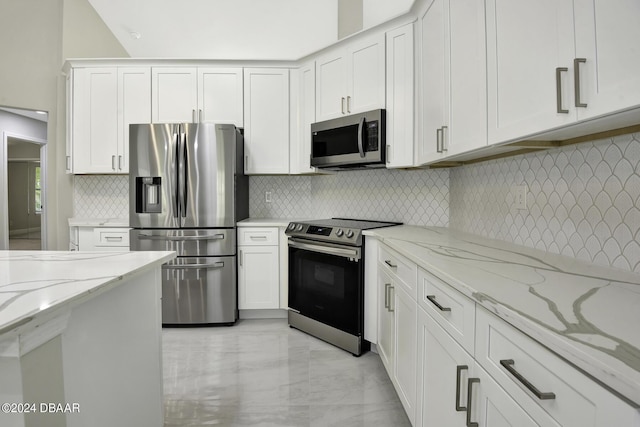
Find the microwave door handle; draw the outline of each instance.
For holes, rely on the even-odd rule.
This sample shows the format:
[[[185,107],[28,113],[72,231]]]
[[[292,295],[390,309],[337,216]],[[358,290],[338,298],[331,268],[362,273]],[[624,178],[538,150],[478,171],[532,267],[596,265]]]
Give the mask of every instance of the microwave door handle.
[[[362,117],[359,123],[358,130],[358,148],[360,155],[361,159],[365,157],[365,154],[363,146],[363,134],[365,121],[365,117]]]

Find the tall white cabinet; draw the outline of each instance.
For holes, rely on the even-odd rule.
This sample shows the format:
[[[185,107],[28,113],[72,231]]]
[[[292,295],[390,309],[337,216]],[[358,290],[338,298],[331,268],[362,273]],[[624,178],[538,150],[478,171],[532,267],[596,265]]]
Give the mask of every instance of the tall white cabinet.
[[[289,170],[289,70],[280,68],[244,68],[245,141],[245,174],[287,174]]]
[[[237,231],[238,235],[238,306],[239,310],[252,309],[280,309],[279,231],[278,227],[239,227]]]

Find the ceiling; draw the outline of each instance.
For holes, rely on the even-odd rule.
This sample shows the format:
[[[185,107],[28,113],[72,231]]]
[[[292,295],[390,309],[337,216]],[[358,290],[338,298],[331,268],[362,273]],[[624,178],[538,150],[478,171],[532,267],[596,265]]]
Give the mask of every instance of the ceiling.
[[[297,60],[336,42],[338,31],[338,2],[362,1],[363,27],[367,28],[407,12],[415,0],[181,0],[88,0],[95,10],[131,57],[249,60]]]

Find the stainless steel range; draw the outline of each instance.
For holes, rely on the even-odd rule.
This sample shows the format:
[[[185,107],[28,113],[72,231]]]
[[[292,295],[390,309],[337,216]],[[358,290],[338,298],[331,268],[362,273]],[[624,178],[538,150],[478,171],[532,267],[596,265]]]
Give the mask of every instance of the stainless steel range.
[[[364,240],[362,234],[364,230],[400,225],[401,223],[337,218],[331,219],[293,222],[288,225],[286,233],[289,237],[289,308],[288,319],[291,326],[331,343],[358,356],[369,349],[369,343],[364,338]]]

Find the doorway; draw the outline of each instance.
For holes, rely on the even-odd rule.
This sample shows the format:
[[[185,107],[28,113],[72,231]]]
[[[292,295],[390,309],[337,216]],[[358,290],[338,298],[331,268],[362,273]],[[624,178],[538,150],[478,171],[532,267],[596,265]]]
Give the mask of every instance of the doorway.
[[[42,215],[43,211],[42,190],[41,145],[30,141],[8,136],[7,141],[7,200],[9,250],[42,250]]]

